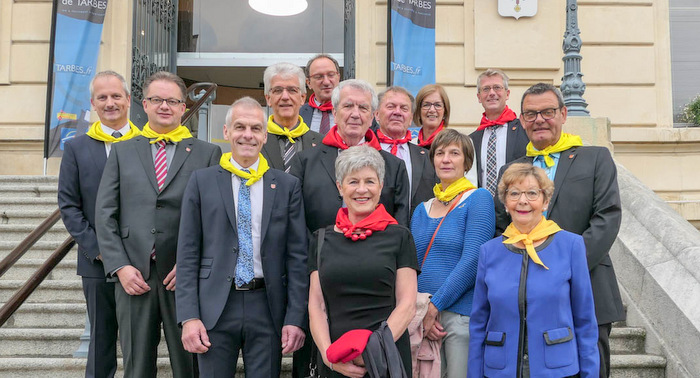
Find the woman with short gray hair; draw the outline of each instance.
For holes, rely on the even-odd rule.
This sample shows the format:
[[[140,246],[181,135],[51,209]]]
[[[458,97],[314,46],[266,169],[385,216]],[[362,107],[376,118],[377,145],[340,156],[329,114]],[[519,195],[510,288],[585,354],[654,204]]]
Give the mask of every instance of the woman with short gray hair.
[[[341,337],[350,331],[375,332],[385,321],[390,330],[406,373],[411,371],[410,347],[407,327],[414,315],[417,291],[417,261],[414,243],[409,229],[401,225],[389,215],[379,201],[383,184],[385,162],[377,150],[365,145],[351,147],[341,152],[335,162],[336,184],[345,205],[338,212],[335,224],[318,230],[314,233],[309,246],[310,291],[309,298],[309,317],[312,336],[320,354],[317,359],[320,374],[324,377],[362,377],[367,373],[362,356],[345,360],[339,359],[334,351],[347,346]],[[357,348],[364,349],[362,342]]]

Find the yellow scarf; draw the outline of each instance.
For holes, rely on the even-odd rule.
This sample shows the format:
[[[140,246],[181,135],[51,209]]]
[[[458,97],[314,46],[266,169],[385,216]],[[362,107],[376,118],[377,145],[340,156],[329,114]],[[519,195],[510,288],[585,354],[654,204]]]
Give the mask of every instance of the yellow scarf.
[[[563,151],[575,146],[583,146],[580,136],[566,133],[561,133],[559,140],[555,145],[549,146],[541,150],[536,150],[530,141],[526,148],[526,155],[530,157],[539,156],[544,156],[545,163],[547,167],[552,167],[554,164],[554,160],[548,155]]]
[[[172,142],[177,143],[185,139],[193,137],[190,132],[185,126],[181,125],[169,132],[165,134],[160,134],[154,131],[150,128],[149,123],[145,124],[141,133],[145,138],[152,139],[149,144],[153,144],[161,140],[165,140],[167,142]]]
[[[302,136],[309,131],[309,127],[306,125],[301,116],[299,116],[299,124],[292,131],[275,123],[273,120],[274,115],[270,115],[268,120],[267,127],[267,132],[276,135],[282,135],[287,137],[291,143],[295,143],[294,139]]]
[[[259,154],[259,163],[257,171],[251,168],[247,168],[252,172],[248,173],[243,171],[235,167],[231,162],[231,158],[232,154],[229,152],[221,155],[220,161],[220,166],[230,172],[237,176],[248,180],[245,185],[250,186],[261,179],[265,173],[269,170],[269,166],[266,159],[264,158],[262,154]]]
[[[443,190],[442,186],[443,185],[439,183],[434,186],[433,191],[435,198],[442,202],[449,202],[462,192],[472,189],[477,189],[466,177],[462,177],[451,184],[447,188]]]
[[[141,134],[138,128],[129,120],[130,130],[124,135],[118,138],[112,137],[114,136],[108,134],[103,131],[99,121],[94,122],[86,134],[90,137],[98,141],[114,143],[127,140],[132,138]]]
[[[554,221],[548,220],[543,216],[541,220],[536,227],[527,234],[522,233],[511,223],[502,234],[509,238],[502,242],[505,244],[514,244],[522,240],[525,245],[527,253],[534,263],[538,264],[548,270],[549,268],[542,262],[537,254],[533,244],[534,241],[543,239],[557,232],[561,231],[561,229]]]

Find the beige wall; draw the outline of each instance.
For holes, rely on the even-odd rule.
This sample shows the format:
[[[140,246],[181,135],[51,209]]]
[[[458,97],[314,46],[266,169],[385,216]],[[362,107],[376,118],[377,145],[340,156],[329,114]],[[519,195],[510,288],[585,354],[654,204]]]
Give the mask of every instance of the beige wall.
[[[52,4],[51,0],[0,0],[0,102],[3,110],[0,119],[0,167],[0,174],[43,174],[43,146],[46,100],[46,85],[48,65]],[[131,60],[131,1],[109,1],[97,70],[112,69],[129,77]],[[48,174],[57,174],[60,159],[51,158],[48,163]]]

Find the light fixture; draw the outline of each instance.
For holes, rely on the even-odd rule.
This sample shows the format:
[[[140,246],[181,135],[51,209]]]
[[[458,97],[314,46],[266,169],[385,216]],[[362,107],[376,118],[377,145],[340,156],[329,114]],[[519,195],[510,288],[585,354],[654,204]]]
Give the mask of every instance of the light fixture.
[[[298,14],[304,11],[308,6],[307,0],[249,0],[248,2],[251,8],[263,14],[275,16],[290,16]]]

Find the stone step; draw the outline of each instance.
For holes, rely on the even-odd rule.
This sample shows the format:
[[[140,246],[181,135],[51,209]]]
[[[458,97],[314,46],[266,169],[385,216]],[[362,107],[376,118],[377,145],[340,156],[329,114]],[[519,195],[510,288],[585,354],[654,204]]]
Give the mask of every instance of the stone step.
[[[12,184],[6,184],[0,185],[0,198],[18,198],[35,197],[57,198],[57,184],[52,185],[44,183]]]
[[[48,330],[44,329],[24,328],[3,328],[0,328],[0,356],[5,357],[71,357],[73,352],[80,346],[80,336],[83,332],[83,328],[55,329]]]
[[[665,378],[666,358],[655,355],[617,355],[613,354],[611,357],[611,378]]]
[[[58,328],[60,329],[81,328],[85,327],[86,317],[86,305],[83,303],[25,303],[10,317],[3,327],[6,328],[30,328],[45,329]],[[0,303],[1,307],[5,303]]]
[[[645,345],[646,331],[644,328],[632,327],[613,327],[609,338],[610,342],[611,353],[616,354],[643,354],[645,350]]]
[[[86,360],[79,358],[0,358],[0,377],[25,378],[33,378],[47,376],[54,378],[74,378],[82,376],[84,371]],[[172,377],[169,360],[163,356],[157,360],[158,374],[158,378],[168,378]],[[279,378],[287,378],[291,377],[291,367],[292,363],[291,358],[285,357],[282,361],[282,373]],[[115,378],[123,378],[123,368],[122,361],[118,358],[118,368]],[[243,366],[242,359],[239,358],[236,376],[242,377],[243,371]]]
[[[2,235],[2,239],[8,241],[14,241],[18,244],[37,227],[34,225],[24,225],[4,224],[0,224],[0,235]],[[46,241],[56,241],[63,242],[69,235],[62,222],[59,221],[45,233],[41,240]]]
[[[46,259],[61,245],[64,240],[56,241],[44,240],[43,238],[38,241],[26,252],[22,258],[29,258]],[[3,240],[0,240],[0,259],[6,257],[13,249],[17,247],[20,241],[10,240]],[[66,257],[65,260],[75,260],[76,256],[77,247],[73,247]]]
[[[84,296],[82,292],[82,282],[77,278],[76,280],[44,280],[37,288],[27,299],[24,303],[84,303]],[[0,302],[6,302],[13,296],[26,281],[21,280],[0,280]]]
[[[34,259],[23,257],[14,264],[13,267],[4,274],[1,279],[6,280],[25,280],[32,276],[45,261],[45,259]],[[69,260],[65,259],[55,267],[48,276],[47,279],[54,280],[72,280],[79,279],[76,274],[77,262],[74,258]]]
[[[36,184],[50,184],[57,185],[58,181],[58,176],[54,175],[0,175],[0,189],[4,185],[14,185],[19,184],[23,185]]]
[[[41,222],[50,216],[54,210],[40,210],[29,209],[25,210],[7,210],[0,214],[0,224],[29,224],[38,226]],[[59,220],[57,223],[63,222]]]
[[[37,249],[33,248],[28,251],[22,256],[18,262],[24,260],[31,259],[35,259],[39,260],[44,261],[54,252],[54,249]],[[73,247],[64,258],[61,263],[62,264],[69,261],[77,261],[77,248]],[[4,259],[12,251],[8,250],[0,250],[0,260]],[[60,244],[56,243],[56,247]]]
[[[54,212],[58,207],[56,197],[31,197],[27,196],[25,197],[12,198],[10,197],[0,197],[0,215],[4,212],[18,210],[32,210],[47,211]]]

